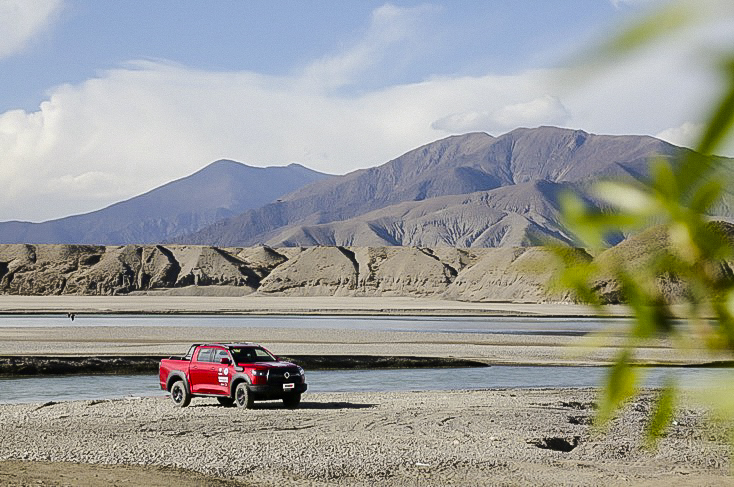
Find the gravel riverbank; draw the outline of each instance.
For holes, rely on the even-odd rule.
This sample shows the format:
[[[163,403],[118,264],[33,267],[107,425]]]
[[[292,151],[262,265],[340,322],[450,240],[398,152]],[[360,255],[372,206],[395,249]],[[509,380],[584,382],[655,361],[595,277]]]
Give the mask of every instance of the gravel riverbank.
[[[559,389],[551,390],[502,390],[439,392],[306,394],[300,410],[285,410],[280,403],[261,403],[254,411],[221,407],[214,400],[196,399],[188,409],[175,409],[165,397],[0,406],[0,484],[34,482],[51,464],[67,484],[79,479],[93,483],[94,465],[122,465],[123,481],[144,484],[181,473],[168,467],[193,471],[211,480],[236,485],[571,485],[734,485],[731,473],[726,428],[710,426],[701,407],[682,405],[656,453],[643,449],[643,431],[650,411],[652,391],[627,406],[622,417],[614,422],[607,433],[598,433],[590,426],[596,398],[595,390]],[[98,474],[114,478],[114,467],[103,467]],[[39,469],[28,468],[28,462],[44,462]]]

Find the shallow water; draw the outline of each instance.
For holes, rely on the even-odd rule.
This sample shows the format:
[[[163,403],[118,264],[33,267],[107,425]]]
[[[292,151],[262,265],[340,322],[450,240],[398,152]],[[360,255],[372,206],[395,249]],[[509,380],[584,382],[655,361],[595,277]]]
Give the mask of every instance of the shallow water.
[[[608,368],[604,367],[512,366],[494,366],[479,368],[316,371],[306,373],[310,392],[361,392],[482,389],[491,388],[576,388],[601,386]],[[165,393],[159,389],[158,376],[142,375],[86,375],[82,376],[65,376],[0,379],[0,403],[24,403],[72,400],[120,398],[130,396],[161,396]],[[668,367],[664,368],[642,368],[645,387],[658,387],[669,376],[676,377],[683,387],[704,387],[710,381],[725,374],[731,374],[733,369],[693,368]]]
[[[624,319],[514,317],[467,317],[298,316],[146,315],[78,315],[73,322],[64,315],[0,315],[0,327],[126,326],[133,327],[236,327],[356,330],[524,335],[582,335],[596,331],[623,327],[630,322]],[[540,388],[593,387],[602,385],[607,369],[602,367],[512,366],[494,366],[483,368],[315,371],[308,372],[309,392],[362,392],[429,390],[450,390],[496,388]],[[19,402],[36,402],[164,395],[159,388],[157,376],[141,375],[86,375],[0,379],[0,403]],[[678,378],[686,387],[694,387],[717,375],[732,370],[677,368],[645,368],[645,386],[654,387],[661,385],[664,377],[671,375]]]

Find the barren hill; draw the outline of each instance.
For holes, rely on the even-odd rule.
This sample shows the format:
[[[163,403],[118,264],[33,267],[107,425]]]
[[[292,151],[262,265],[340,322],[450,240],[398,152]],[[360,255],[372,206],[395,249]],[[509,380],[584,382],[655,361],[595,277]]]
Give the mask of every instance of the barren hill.
[[[222,247],[187,245],[136,245],[114,246],[0,244],[0,294],[27,295],[112,295],[143,293],[214,295],[243,295],[253,293],[281,296],[432,296],[467,301],[562,302],[574,299],[570,294],[549,287],[564,264],[546,247],[459,248],[443,246],[435,247],[396,246]],[[599,254],[594,260],[603,267],[606,262],[621,262],[632,270],[667,249],[667,234],[658,227],[649,229]],[[686,294],[686,285],[675,276],[665,272],[658,280],[661,297],[673,303]],[[620,302],[619,284],[610,276],[599,276],[595,284],[605,302]],[[580,263],[590,262],[593,258],[582,249],[568,248],[569,257]],[[734,225],[717,221],[717,229],[734,245]],[[729,259],[720,261],[719,271],[723,278],[732,279],[734,263]]]
[[[235,247],[225,248],[186,245],[114,246],[0,244],[0,294],[27,295],[119,295],[141,293],[240,295],[255,293],[285,296],[347,295],[352,296],[445,296],[472,301],[561,301],[569,299],[566,294],[550,294],[544,287],[555,269],[545,248],[492,249],[433,249],[409,247],[324,247],[273,249],[265,246],[246,248]],[[584,261],[590,258],[583,250],[576,250],[576,257]]]

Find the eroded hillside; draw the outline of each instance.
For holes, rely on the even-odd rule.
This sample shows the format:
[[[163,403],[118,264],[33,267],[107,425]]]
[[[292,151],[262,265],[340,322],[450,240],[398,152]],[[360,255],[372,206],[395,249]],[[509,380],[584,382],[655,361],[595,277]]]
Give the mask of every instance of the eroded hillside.
[[[441,296],[470,301],[568,301],[568,294],[549,293],[547,286],[556,268],[549,251],[541,247],[511,248],[485,248],[349,247],[270,248],[265,246],[224,248],[188,245],[137,245],[117,246],[0,244],[0,293],[19,295],[117,295],[145,293],[240,295],[255,293],[285,296],[321,296],[328,295],[361,296]],[[592,258],[582,250],[575,250],[575,256],[583,262]]]

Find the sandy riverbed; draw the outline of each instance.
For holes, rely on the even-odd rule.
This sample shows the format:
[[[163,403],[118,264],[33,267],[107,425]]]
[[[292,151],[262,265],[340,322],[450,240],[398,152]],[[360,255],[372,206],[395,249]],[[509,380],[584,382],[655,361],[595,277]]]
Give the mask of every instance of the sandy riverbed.
[[[140,484],[182,474],[161,467],[178,467],[244,485],[625,485],[733,485],[725,430],[708,424],[703,409],[683,403],[657,452],[646,451],[641,445],[652,392],[630,404],[606,434],[597,433],[589,426],[597,393],[591,390],[494,390],[490,391],[323,394],[306,394],[301,410],[286,410],[278,403],[263,403],[254,411],[221,407],[213,400],[197,399],[186,409],[175,409],[165,397],[108,401],[80,401],[43,405],[0,405],[0,460],[49,461],[37,469],[28,469],[28,463],[0,462],[0,484],[33,482],[53,467],[59,482],[95,484],[93,472],[108,480],[117,472],[111,466],[98,470],[94,465],[143,466],[122,468],[116,480]],[[186,485],[197,485],[193,476]]]
[[[197,399],[185,410],[174,409],[165,398],[67,402],[47,405],[0,405],[0,484],[89,485],[131,484],[144,485],[510,485],[734,485],[724,431],[705,422],[706,413],[698,406],[682,405],[669,432],[655,454],[641,448],[642,431],[650,408],[650,394],[631,404],[607,434],[599,435],[589,425],[596,394],[593,390],[556,390],[306,394],[302,409],[289,411],[269,402],[251,412],[219,407],[214,400]],[[197,327],[88,327],[80,314],[78,327],[0,327],[0,355],[162,355],[182,353],[194,341],[258,341],[282,355],[377,355],[450,356],[500,364],[607,364],[618,351],[620,336],[608,336],[602,348],[588,349],[581,337],[529,335],[518,336],[318,329]],[[0,296],[0,312],[107,313],[369,314],[503,316],[589,316],[592,312],[583,306],[461,302],[405,298],[312,298],[114,297],[32,297]],[[695,349],[682,354],[665,341],[656,341],[639,350],[637,361],[655,363],[701,363],[718,359]],[[614,308],[611,313],[624,315],[624,308]]]
[[[97,326],[85,325],[83,317],[77,319],[78,326],[44,327],[0,327],[0,356],[24,355],[48,356],[155,355],[164,356],[184,353],[193,342],[223,342],[252,341],[260,343],[279,355],[350,355],[450,357],[494,364],[581,365],[606,365],[613,361],[619,350],[622,338],[614,333],[600,341],[593,341],[588,337],[548,335],[525,335],[376,331],[352,329],[317,329],[265,327],[210,327],[181,326],[153,327]],[[640,363],[657,364],[697,364],[730,359],[725,355],[713,355],[705,350],[690,349],[676,350],[668,340],[653,340],[636,350],[635,360]]]
[[[592,342],[578,337],[537,335],[488,335],[457,333],[422,333],[351,330],[298,329],[262,327],[221,328],[213,327],[97,327],[86,324],[83,313],[170,313],[280,315],[299,314],[341,315],[348,321],[349,315],[480,316],[488,319],[499,316],[564,317],[594,317],[595,311],[587,306],[567,304],[489,303],[469,303],[443,299],[391,297],[282,297],[260,296],[231,297],[193,296],[0,296],[0,313],[55,313],[63,321],[67,311],[77,312],[77,326],[37,328],[0,327],[0,355],[166,355],[183,353],[193,341],[256,341],[283,355],[385,355],[446,356],[498,364],[594,365],[610,363],[617,353],[621,338],[614,336]],[[640,347],[635,360],[641,363],[676,364],[694,364],[731,359],[727,356],[713,356],[703,350],[674,351],[668,341],[657,340]],[[607,308],[608,316],[624,317],[628,310],[620,305]]]
[[[0,313],[38,313],[42,312],[61,313],[71,312],[82,313],[189,313],[280,314],[366,315],[379,314],[401,315],[472,316],[510,316],[523,315],[546,316],[590,316],[597,313],[589,306],[562,303],[548,304],[500,302],[478,303],[435,298],[384,297],[348,297],[340,296],[304,297],[286,297],[255,295],[234,297],[218,296],[165,296],[159,295],[109,296],[28,296],[1,295],[0,300]],[[628,315],[628,309],[622,306],[610,306],[606,309],[610,315]]]

